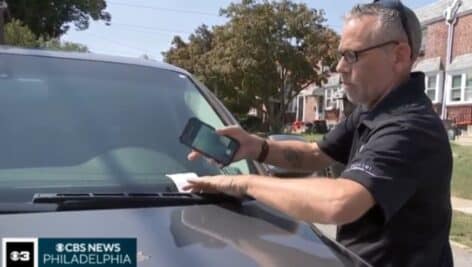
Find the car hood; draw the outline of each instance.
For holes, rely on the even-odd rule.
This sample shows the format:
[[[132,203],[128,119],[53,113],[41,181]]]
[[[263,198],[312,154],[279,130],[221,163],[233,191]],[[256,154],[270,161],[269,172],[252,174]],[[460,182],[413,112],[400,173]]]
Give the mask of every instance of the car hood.
[[[72,211],[0,215],[0,237],[19,238],[23,237],[54,238],[124,238],[128,237],[137,238],[138,266],[305,266],[346,266],[346,258],[338,258],[336,250],[326,245],[308,224],[294,222],[286,217],[280,216],[269,209],[251,201],[240,206],[225,207],[216,205],[202,205],[170,207],[127,209]]]

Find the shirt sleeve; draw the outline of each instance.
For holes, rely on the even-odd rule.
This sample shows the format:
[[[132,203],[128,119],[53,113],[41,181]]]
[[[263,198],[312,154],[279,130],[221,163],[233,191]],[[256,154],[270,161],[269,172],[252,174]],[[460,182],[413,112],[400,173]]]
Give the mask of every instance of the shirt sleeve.
[[[361,145],[359,150],[341,175],[341,177],[355,181],[361,184],[371,193],[377,204],[383,212],[384,218],[386,224],[392,217],[412,196],[415,192],[418,186],[420,178],[420,165],[427,154],[421,146],[421,140],[427,137],[418,130],[396,124],[392,124],[375,131],[365,144]]]
[[[341,162],[339,163],[347,164],[354,135],[354,132],[358,122],[358,108],[352,114],[335,126],[335,128],[333,129],[324,136],[322,141],[317,142],[319,149],[336,161]]]

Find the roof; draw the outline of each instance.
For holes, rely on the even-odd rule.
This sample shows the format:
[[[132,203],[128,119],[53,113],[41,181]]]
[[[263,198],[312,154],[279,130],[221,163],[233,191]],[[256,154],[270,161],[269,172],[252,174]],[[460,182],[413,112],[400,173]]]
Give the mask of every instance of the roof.
[[[117,63],[134,65],[151,67],[175,71],[187,74],[189,74],[188,72],[182,69],[172,65],[166,63],[160,62],[153,60],[148,60],[140,58],[135,58],[116,56],[112,56],[92,53],[76,52],[68,52],[56,51],[37,49],[28,49],[5,46],[0,46],[0,54],[22,55],[59,58],[70,59],[93,61],[102,62]]]
[[[413,71],[432,72],[439,71],[440,69],[441,62],[440,61],[440,57],[436,57],[434,58],[430,58],[426,59],[416,62],[415,66],[413,67]]]
[[[459,70],[467,68],[472,68],[472,53],[468,54],[466,54],[459,56],[455,57],[451,64],[448,66],[447,71],[452,71]]]
[[[422,24],[427,24],[431,22],[435,21],[439,19],[443,19],[443,13],[452,1],[453,0],[440,0],[427,5],[421,7],[414,10],[418,18]],[[472,0],[462,0],[462,3],[458,11],[458,14],[460,17],[461,13],[472,11]]]

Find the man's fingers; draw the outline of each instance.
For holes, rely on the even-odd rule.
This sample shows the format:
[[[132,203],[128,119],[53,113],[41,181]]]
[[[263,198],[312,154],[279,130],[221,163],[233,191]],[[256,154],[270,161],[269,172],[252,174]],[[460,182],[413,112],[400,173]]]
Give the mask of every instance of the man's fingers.
[[[203,179],[191,179],[187,180],[188,184],[183,187],[183,190],[191,190],[191,192],[202,192],[200,191],[209,192],[219,192],[217,191],[215,185],[211,184],[211,182],[207,181],[206,181]]]
[[[220,129],[217,129],[216,132],[219,135],[223,135],[232,136],[240,131],[240,127],[236,125],[232,125],[232,126],[225,127]]]
[[[187,159],[191,161],[198,159],[198,158],[202,157],[202,154],[194,150],[193,150],[188,154]],[[210,158],[206,157],[205,158],[208,163],[216,167],[220,168],[224,167],[223,165]]]
[[[188,160],[194,160],[201,156],[202,155],[198,152],[193,150],[188,154],[188,157],[187,155]]]

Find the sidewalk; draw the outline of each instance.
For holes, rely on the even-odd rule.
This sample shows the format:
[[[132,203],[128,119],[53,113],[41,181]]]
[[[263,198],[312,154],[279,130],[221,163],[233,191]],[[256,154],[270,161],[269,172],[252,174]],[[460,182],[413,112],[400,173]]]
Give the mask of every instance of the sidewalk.
[[[465,199],[456,197],[452,196],[454,197],[451,197],[451,202],[453,210],[458,211],[465,213],[469,215],[472,215],[472,200]]]

